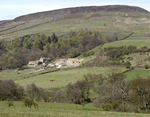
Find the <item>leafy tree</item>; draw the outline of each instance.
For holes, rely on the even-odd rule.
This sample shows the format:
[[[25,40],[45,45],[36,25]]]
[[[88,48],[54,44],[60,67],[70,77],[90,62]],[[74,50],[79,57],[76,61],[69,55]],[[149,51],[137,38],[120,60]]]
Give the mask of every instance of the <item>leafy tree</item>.
[[[145,69],[149,69],[149,66],[147,65],[145,65]]]
[[[98,87],[96,92],[100,95],[99,96],[94,102],[94,105],[97,107],[101,106],[102,105],[100,104],[105,105],[101,107],[105,107],[102,109],[108,110],[107,108],[108,104],[111,105],[111,108],[108,109],[110,109],[114,108],[114,109],[118,108],[112,107],[114,106],[110,103],[114,103],[112,102],[116,101],[120,103],[122,103],[122,111],[126,112],[125,107],[125,101],[129,100],[129,83],[125,81],[126,76],[120,71],[118,70],[112,70],[112,72],[107,74],[105,79],[104,79],[105,84],[102,84]]]
[[[43,44],[41,40],[40,39],[36,39],[33,43],[32,49],[33,48],[37,48],[43,50]]]
[[[148,110],[148,108],[150,104],[150,87],[149,82],[150,84],[150,79],[143,79],[138,76],[137,75],[137,79],[132,80],[132,82],[130,84],[130,88],[132,92],[130,95],[130,99],[133,104],[134,104],[142,110]]]
[[[5,100],[9,98],[9,99],[18,100],[22,100],[22,99],[24,95],[24,91],[23,87],[18,84],[15,84],[14,81],[10,80],[7,80],[0,82],[0,100]]]
[[[131,66],[131,64],[128,60],[126,63],[126,68],[130,68]]]
[[[29,85],[28,83],[27,88],[27,93],[31,100],[35,100],[34,99],[38,101],[41,99],[41,89],[38,87],[33,83]]]
[[[25,98],[23,101],[24,106],[31,108],[32,106],[33,105],[36,110],[38,108],[38,104],[32,100],[30,99]]]
[[[7,105],[8,103],[9,109],[11,106],[15,107],[14,104],[13,100],[12,99],[8,99]]]
[[[50,45],[51,43],[51,39],[48,35],[47,41]]]
[[[58,37],[54,34],[56,33],[53,33],[52,38],[52,42],[55,43],[58,41]]]

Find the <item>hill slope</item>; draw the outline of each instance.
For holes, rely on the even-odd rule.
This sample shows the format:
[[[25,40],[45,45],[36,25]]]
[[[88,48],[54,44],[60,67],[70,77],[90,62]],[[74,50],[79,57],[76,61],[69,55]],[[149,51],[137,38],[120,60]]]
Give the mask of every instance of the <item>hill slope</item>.
[[[94,31],[100,31],[105,35],[107,35],[118,34],[119,38],[126,37],[129,33],[134,32],[134,36],[138,37],[143,36],[149,36],[149,32],[150,16],[148,11],[142,8],[133,6],[121,5],[109,5],[107,6],[96,6],[82,7],[68,8],[42,12],[25,15],[18,17],[13,20],[5,21],[1,21],[0,24],[0,39],[11,40],[31,34],[35,34],[40,33],[48,35],[51,35],[51,33],[55,33],[58,35],[62,35],[67,33],[71,31],[77,31],[81,29],[88,29]]]
[[[114,12],[118,11],[116,12],[120,11],[118,12],[122,11],[120,12],[134,12],[132,11],[141,12],[148,13],[148,11],[142,8],[133,6],[119,5],[109,5],[105,6],[97,6],[81,7],[69,8],[54,10],[50,11],[42,12],[31,14],[26,15],[15,18],[14,21],[23,21],[37,19],[49,17],[53,17],[59,15],[63,15],[67,13],[68,14],[84,13],[85,12],[96,12],[101,11],[112,12],[116,11]]]

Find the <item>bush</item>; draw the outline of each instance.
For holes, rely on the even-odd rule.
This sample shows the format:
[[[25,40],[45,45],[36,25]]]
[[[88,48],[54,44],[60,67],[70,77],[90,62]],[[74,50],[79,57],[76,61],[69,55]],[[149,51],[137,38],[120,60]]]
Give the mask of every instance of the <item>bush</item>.
[[[33,100],[25,98],[23,101],[23,104],[27,107],[31,108],[32,106],[33,105],[35,109],[38,108],[38,104],[33,101]]]
[[[118,102],[114,101],[113,103],[112,101],[112,108],[116,110],[119,106],[120,104]]]
[[[82,55],[83,57],[87,57],[95,54],[94,53],[93,51],[89,51],[87,52],[83,52]]]
[[[110,65],[121,65],[120,61],[112,61],[111,60]]]
[[[112,109],[112,104],[110,103],[105,103],[101,104],[101,107],[106,111],[108,111]]]
[[[128,60],[126,63],[126,68],[130,68],[131,66],[131,64]]]
[[[10,108],[11,106],[15,107],[14,104],[13,100],[12,99],[8,99],[8,103],[7,103]]]
[[[149,66],[147,65],[145,65],[145,69],[149,69]]]
[[[150,61],[150,55],[148,58],[148,61]]]

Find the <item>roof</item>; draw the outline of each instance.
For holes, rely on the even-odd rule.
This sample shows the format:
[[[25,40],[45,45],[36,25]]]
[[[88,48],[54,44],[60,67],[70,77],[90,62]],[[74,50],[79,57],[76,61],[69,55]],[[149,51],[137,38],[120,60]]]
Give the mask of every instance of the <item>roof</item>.
[[[79,61],[79,60],[74,58],[70,58],[66,60],[69,61],[73,61],[74,60]]]
[[[76,61],[79,61],[77,58]]]
[[[34,61],[29,61],[29,64],[36,62]]]
[[[56,61],[64,61],[66,59],[56,59]]]
[[[75,59],[67,59],[67,61],[71,61]]]

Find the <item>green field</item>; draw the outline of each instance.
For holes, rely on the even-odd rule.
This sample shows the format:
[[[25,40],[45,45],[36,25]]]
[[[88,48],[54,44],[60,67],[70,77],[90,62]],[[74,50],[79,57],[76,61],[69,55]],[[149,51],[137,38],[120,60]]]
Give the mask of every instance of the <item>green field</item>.
[[[8,108],[7,102],[3,102],[5,101],[1,102],[0,103],[0,117],[149,117],[150,115],[148,114],[143,114],[137,113],[139,114],[133,113],[129,113],[113,112],[103,111],[95,108],[90,104],[85,105],[84,109],[81,105],[70,104],[62,103],[48,103],[40,102],[38,103],[39,107],[38,109],[31,108],[27,108],[23,106],[22,107],[22,102],[14,102],[15,108],[12,107]]]
[[[145,40],[141,40],[143,39],[139,40],[125,40],[113,42],[105,44],[102,48],[113,47],[126,46],[130,46],[128,45],[135,46],[138,48],[145,47],[143,46],[150,47],[150,40],[149,39]]]
[[[135,79],[137,75],[141,76],[141,78],[145,78],[149,76],[150,76],[150,70],[140,69],[135,69],[135,70],[128,72],[125,74],[127,76],[127,80]]]
[[[46,74],[33,77],[27,79],[17,80],[16,82],[20,84],[25,85],[32,83],[35,83],[37,86],[45,88],[58,87],[66,86],[69,83],[74,83],[78,80],[82,79],[83,78],[83,74],[90,73],[104,73],[109,70],[101,70],[97,68],[83,68],[79,69],[66,70],[62,70],[55,72]],[[55,80],[53,81],[55,82],[50,82],[51,79]]]
[[[91,73],[101,74],[100,73],[104,74],[110,71],[111,71],[112,68],[105,68],[97,67],[95,68],[82,68],[74,69],[62,70],[55,72],[45,74],[41,75],[38,75],[34,76],[34,74],[38,74],[40,72],[33,72],[32,76],[25,78],[23,77],[27,74],[29,74],[29,71],[26,71],[22,72],[21,70],[21,74],[16,74],[18,73],[13,71],[11,72],[1,72],[0,76],[2,80],[10,79],[15,80],[15,82],[25,86],[28,84],[35,83],[37,86],[45,88],[57,87],[61,87],[65,86],[69,83],[74,83],[78,80],[82,79],[84,74]],[[117,69],[121,69],[119,70],[124,71],[127,69],[125,68],[115,68]],[[54,82],[50,82],[50,80],[54,80]],[[41,70],[40,73],[42,72]]]
[[[112,70],[110,69],[118,69],[125,72],[126,68],[114,68],[110,67],[106,68],[98,67],[94,67],[92,68],[82,68],[74,69],[62,70],[55,72],[45,74],[41,75],[33,75],[36,74],[41,73],[45,71],[36,72],[32,74],[33,76],[32,76],[25,78],[24,79],[24,74],[29,74],[29,72],[27,71],[21,72],[21,74],[17,74],[17,73],[13,71],[9,73],[1,72],[0,76],[2,80],[10,79],[15,80],[15,82],[20,84],[24,86],[26,86],[28,84],[34,83],[38,86],[44,88],[60,87],[60,88],[65,86],[69,83],[74,83],[78,80],[80,80],[82,79],[84,74],[91,73],[101,74],[106,74]],[[141,69],[136,69],[127,73],[126,72],[127,78],[128,79],[134,79],[138,73],[142,78],[148,77],[150,75],[150,71],[149,70]],[[50,82],[50,80],[55,80],[52,82]]]

